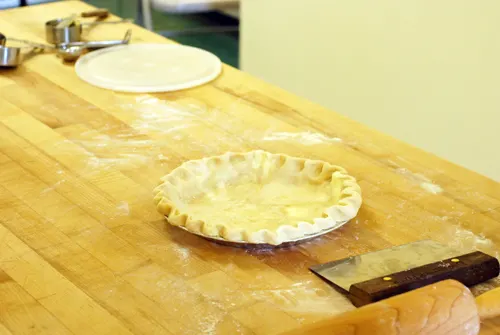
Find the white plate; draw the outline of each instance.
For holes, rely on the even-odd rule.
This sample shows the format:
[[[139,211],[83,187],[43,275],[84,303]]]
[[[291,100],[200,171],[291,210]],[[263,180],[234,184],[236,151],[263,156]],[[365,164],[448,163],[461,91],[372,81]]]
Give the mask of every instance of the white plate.
[[[106,48],[91,52],[79,58],[75,65],[76,73],[82,80],[99,87],[117,91],[142,93],[149,92],[165,92],[190,88],[204,84],[214,79],[221,73],[222,65],[220,59],[211,53],[198,48],[174,44],[131,44]]]

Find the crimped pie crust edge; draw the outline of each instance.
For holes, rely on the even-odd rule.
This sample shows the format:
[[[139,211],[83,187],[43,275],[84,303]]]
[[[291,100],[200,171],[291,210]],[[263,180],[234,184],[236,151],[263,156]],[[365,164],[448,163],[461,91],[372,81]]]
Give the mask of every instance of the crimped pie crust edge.
[[[158,212],[164,215],[169,223],[175,226],[180,226],[191,233],[212,238],[222,239],[231,242],[237,242],[278,245],[285,242],[294,241],[312,235],[317,234],[324,230],[330,231],[341,226],[356,216],[362,202],[361,190],[355,178],[349,175],[344,168],[323,161],[294,157],[288,155],[271,153],[261,150],[256,150],[247,152],[228,152],[219,156],[213,156],[195,160],[191,160],[183,163],[161,179],[160,183],[154,190],[154,202]],[[243,228],[229,228],[220,223],[215,227],[204,222],[202,218],[193,218],[187,213],[181,213],[164,191],[166,187],[173,187],[172,183],[175,179],[190,173],[190,168],[197,166],[215,167],[219,164],[229,163],[237,159],[241,162],[242,157],[250,164],[255,164],[255,160],[263,160],[281,163],[278,164],[295,164],[303,170],[313,165],[315,171],[331,173],[331,181],[337,183],[339,198],[337,203],[325,209],[326,217],[315,218],[310,222],[299,222],[296,226],[288,225],[282,225],[273,230],[267,229],[262,229],[258,231],[250,231]]]

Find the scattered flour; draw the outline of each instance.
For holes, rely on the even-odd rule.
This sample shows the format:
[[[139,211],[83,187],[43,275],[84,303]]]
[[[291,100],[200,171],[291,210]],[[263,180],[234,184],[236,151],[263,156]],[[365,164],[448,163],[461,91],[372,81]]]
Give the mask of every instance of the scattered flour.
[[[405,168],[400,167],[395,169],[395,171],[399,174],[403,175],[408,178],[419,184],[422,189],[432,194],[438,194],[443,192],[443,190],[441,186],[434,183],[428,178],[425,176],[421,174],[417,173],[415,173]]]
[[[430,193],[434,194],[438,194],[443,192],[443,190],[439,185],[432,183],[427,182],[423,182],[420,184],[421,188]]]
[[[320,133],[314,132],[299,132],[295,133],[289,132],[271,132],[264,135],[263,140],[266,141],[292,141],[299,142],[305,145],[311,145],[329,143],[340,143],[344,141],[340,138],[334,137],[335,138],[328,137]]]

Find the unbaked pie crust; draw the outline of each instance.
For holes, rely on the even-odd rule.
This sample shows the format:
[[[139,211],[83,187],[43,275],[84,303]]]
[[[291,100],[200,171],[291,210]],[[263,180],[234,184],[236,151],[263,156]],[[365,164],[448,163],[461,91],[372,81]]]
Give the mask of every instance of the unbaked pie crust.
[[[186,162],[161,179],[161,183],[155,189],[155,202],[158,211],[165,216],[170,224],[181,227],[195,234],[226,241],[278,245],[285,242],[299,240],[306,237],[337,228],[356,216],[362,202],[361,191],[354,177],[348,175],[345,169],[322,161],[299,158],[257,150],[245,153],[232,153]]]

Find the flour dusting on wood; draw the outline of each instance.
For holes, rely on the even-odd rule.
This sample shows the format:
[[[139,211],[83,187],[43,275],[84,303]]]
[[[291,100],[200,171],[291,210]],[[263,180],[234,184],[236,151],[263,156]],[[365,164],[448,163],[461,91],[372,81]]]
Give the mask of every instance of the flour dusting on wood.
[[[341,138],[335,137],[329,137],[323,134],[315,132],[308,131],[306,132],[298,132],[294,133],[290,132],[271,132],[264,134],[263,139],[265,141],[283,141],[298,142],[305,145],[309,145],[331,143],[335,144],[343,142]]]
[[[406,168],[400,167],[396,169],[395,168],[396,173],[400,174],[419,184],[422,189],[429,193],[434,194],[438,194],[443,192],[443,190],[441,186],[431,181],[430,179],[423,175],[418,173],[415,173]]]

